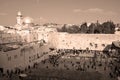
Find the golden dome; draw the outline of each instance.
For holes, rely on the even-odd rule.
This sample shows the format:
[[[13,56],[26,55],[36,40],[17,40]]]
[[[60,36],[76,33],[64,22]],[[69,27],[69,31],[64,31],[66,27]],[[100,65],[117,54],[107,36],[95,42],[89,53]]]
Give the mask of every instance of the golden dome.
[[[25,17],[23,20],[24,23],[27,24],[33,23],[33,19],[30,17]]]

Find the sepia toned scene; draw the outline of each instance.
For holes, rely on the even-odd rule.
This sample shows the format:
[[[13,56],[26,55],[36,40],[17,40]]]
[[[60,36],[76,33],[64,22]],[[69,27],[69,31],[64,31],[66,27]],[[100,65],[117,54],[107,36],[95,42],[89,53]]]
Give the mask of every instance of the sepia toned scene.
[[[119,0],[0,0],[0,80],[120,80],[120,19]]]

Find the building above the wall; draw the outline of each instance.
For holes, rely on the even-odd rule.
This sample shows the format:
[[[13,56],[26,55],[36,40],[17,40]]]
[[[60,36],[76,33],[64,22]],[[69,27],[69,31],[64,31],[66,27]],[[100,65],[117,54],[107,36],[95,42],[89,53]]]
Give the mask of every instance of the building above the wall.
[[[19,11],[17,14],[16,20],[17,18],[16,23],[17,24],[13,27],[16,28],[14,29],[21,30],[25,28],[29,28],[34,26],[33,19],[30,17],[23,17],[22,13]]]

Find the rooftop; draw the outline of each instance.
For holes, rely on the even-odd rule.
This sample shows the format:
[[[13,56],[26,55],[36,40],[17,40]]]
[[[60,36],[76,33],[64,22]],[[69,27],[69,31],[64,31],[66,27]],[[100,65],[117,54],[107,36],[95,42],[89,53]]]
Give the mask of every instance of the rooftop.
[[[17,43],[10,43],[0,44],[0,51],[7,52],[8,51],[15,50],[19,48],[21,48],[19,47],[23,45],[23,43],[15,42]]]

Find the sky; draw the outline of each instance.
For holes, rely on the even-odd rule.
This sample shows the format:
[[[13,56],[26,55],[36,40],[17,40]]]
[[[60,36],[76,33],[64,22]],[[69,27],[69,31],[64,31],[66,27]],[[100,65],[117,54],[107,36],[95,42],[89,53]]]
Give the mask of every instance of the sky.
[[[16,23],[16,16],[18,11],[22,11],[21,12],[24,17],[29,17],[33,18],[34,22],[34,23],[39,24],[46,23],[50,23],[67,24],[79,24],[83,22],[87,22],[89,23],[98,21],[102,23],[103,22],[110,20],[111,20],[116,23],[120,23],[120,8],[119,10],[120,4],[120,0],[0,0],[0,25],[15,25]]]

